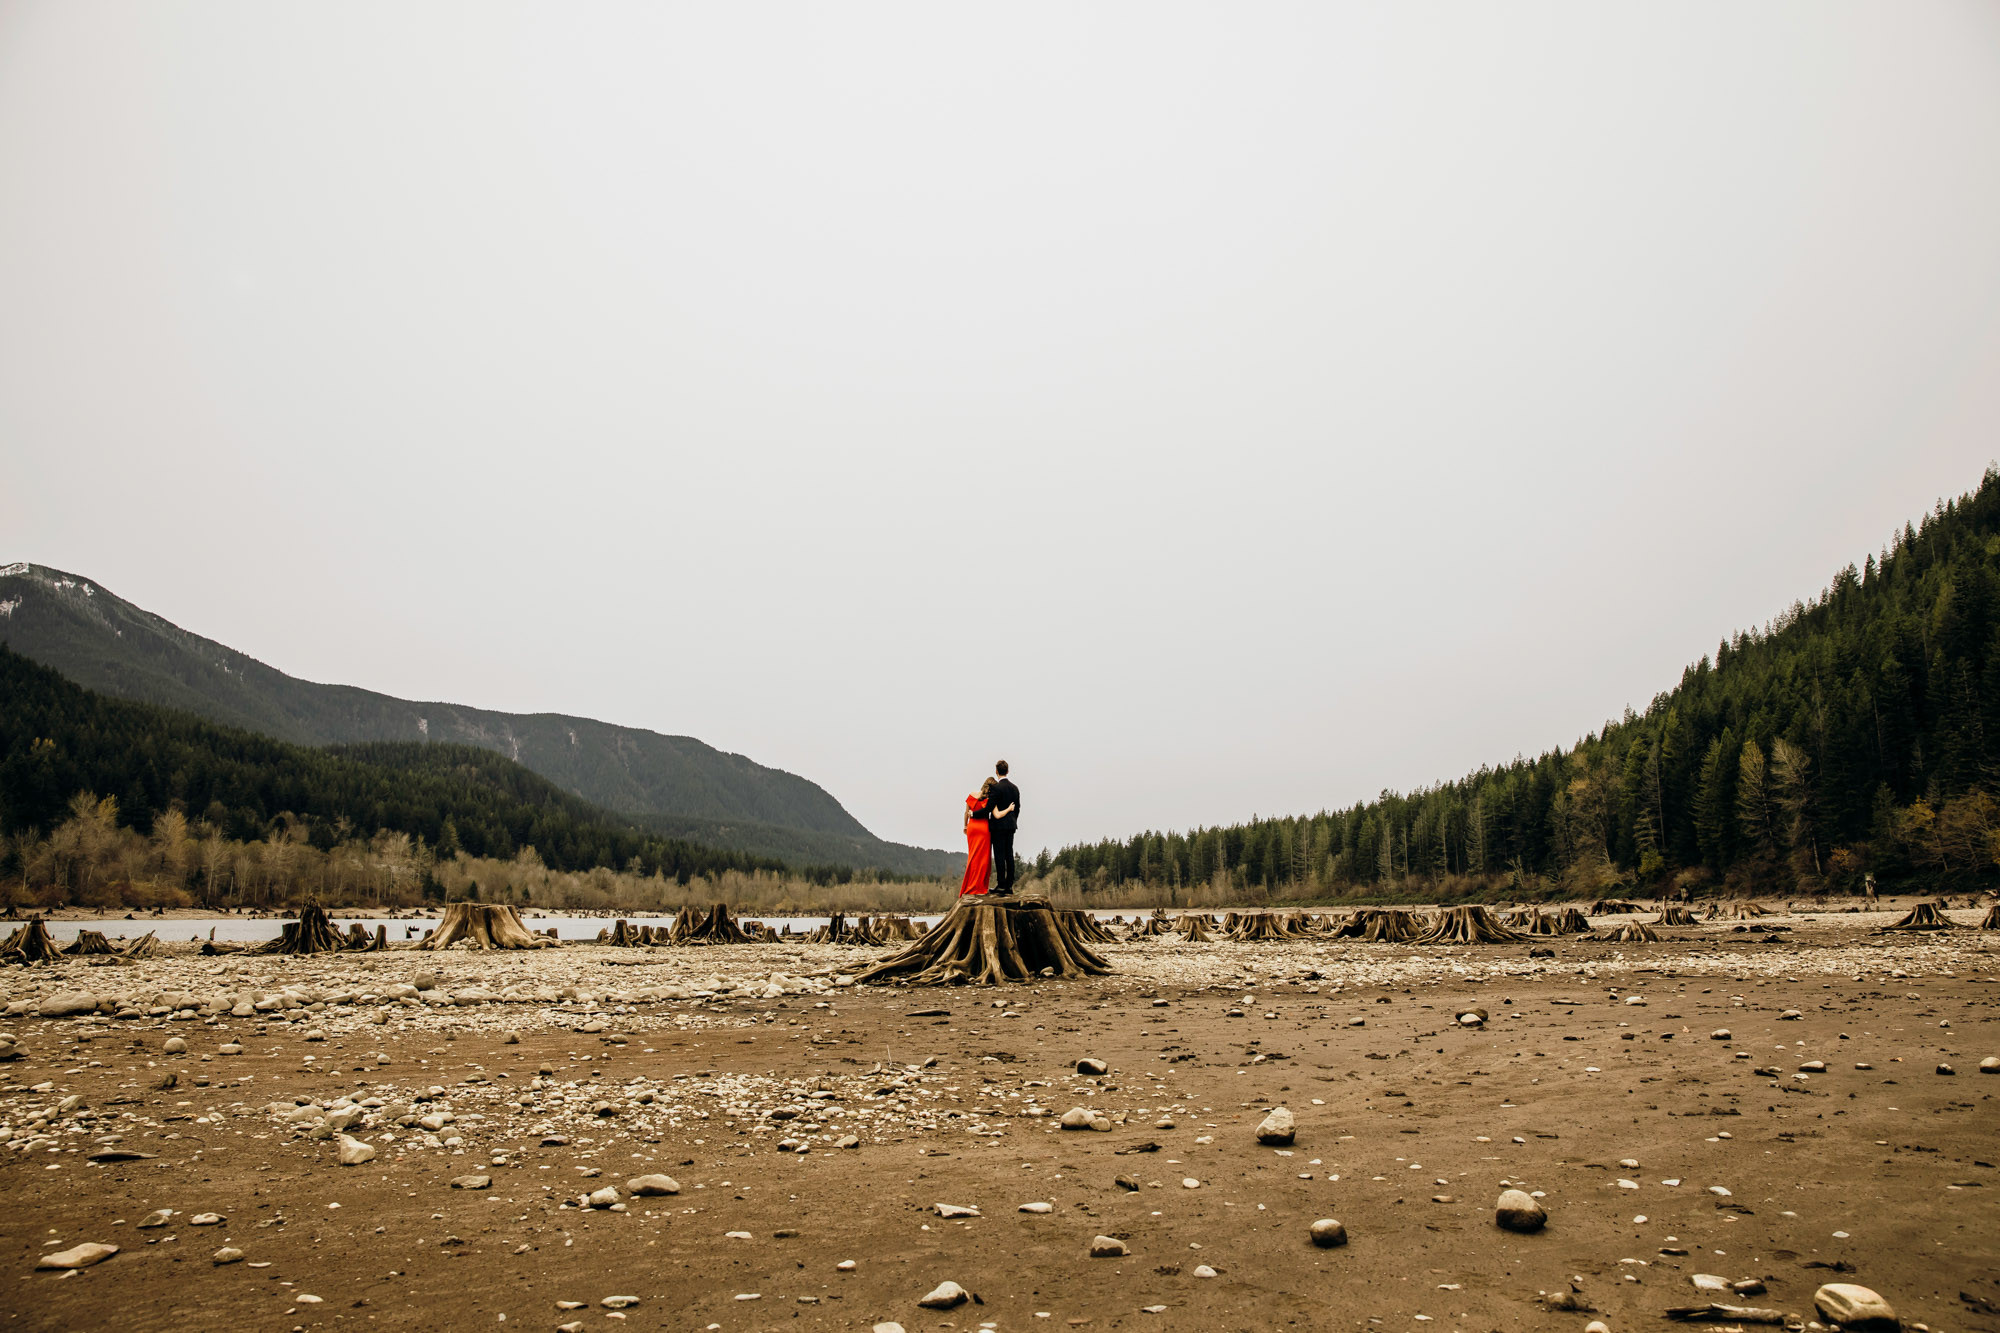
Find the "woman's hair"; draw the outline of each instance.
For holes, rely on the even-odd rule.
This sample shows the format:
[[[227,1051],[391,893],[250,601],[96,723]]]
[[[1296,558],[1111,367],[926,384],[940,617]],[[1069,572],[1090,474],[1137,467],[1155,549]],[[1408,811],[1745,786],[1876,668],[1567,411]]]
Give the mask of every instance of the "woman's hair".
[[[978,794],[981,799],[989,798],[995,785],[995,780],[990,777],[984,780],[979,790]]]

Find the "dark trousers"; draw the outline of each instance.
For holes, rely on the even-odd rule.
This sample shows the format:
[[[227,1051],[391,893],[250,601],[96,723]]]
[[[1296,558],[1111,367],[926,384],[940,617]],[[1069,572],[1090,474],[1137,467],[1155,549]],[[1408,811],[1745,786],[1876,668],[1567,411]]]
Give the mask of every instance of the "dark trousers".
[[[990,831],[992,860],[997,873],[997,890],[1002,893],[1011,892],[1015,883],[1016,865],[1014,846],[1014,830],[1002,829],[995,824]]]

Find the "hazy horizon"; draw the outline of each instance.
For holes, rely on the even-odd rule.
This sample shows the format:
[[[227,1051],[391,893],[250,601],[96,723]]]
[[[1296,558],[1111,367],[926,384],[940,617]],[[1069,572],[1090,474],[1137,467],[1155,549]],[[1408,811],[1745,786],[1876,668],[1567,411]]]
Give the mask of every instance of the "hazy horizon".
[[[1581,5],[1011,8],[995,15],[904,5],[659,10],[645,6],[0,4],[0,423],[0,560],[54,565],[295,676],[487,708],[577,714],[699,739],[817,781],[882,838],[952,848],[960,797],[1004,754],[1024,789],[1023,848],[1342,806],[1568,743],[1664,690],[1724,636],[1765,623],[1981,475],[2000,443],[2000,9],[1978,3],[1695,5],[1648,12]]]

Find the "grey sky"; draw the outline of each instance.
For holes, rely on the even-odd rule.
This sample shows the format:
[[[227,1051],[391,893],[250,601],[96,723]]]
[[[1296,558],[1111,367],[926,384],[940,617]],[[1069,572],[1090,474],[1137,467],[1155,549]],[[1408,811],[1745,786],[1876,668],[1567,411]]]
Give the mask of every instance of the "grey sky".
[[[1342,804],[1566,742],[1664,687],[1729,630],[1765,621],[2000,456],[2000,16],[1993,3],[1176,5],[101,4],[0,2],[0,559],[53,563],[297,675],[492,707],[574,712],[696,736],[820,780],[883,837],[950,846],[959,798],[1004,753],[1026,791],[1025,846]]]

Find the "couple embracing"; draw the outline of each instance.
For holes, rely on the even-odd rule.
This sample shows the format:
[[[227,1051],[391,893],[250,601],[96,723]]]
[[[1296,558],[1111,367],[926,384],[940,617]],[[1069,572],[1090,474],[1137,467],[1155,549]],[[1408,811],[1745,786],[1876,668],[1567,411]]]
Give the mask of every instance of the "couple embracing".
[[[977,793],[967,797],[964,824],[968,849],[968,861],[959,896],[988,894],[989,870],[997,869],[997,884],[992,893],[998,897],[1012,896],[1015,879],[1014,841],[1021,794],[1008,777],[1009,766],[1004,759],[995,764],[995,776],[986,779]]]

